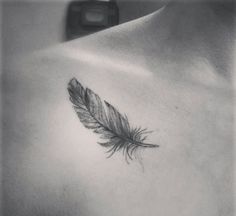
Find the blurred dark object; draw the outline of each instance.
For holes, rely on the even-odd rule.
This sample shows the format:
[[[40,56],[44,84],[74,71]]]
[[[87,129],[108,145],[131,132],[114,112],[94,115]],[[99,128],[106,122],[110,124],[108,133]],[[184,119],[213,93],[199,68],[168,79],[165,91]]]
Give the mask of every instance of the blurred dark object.
[[[119,24],[119,10],[117,5],[115,1],[98,1],[92,0],[94,1],[73,1],[68,5],[66,21],[66,40],[70,40],[76,38],[96,32],[110,27]]]

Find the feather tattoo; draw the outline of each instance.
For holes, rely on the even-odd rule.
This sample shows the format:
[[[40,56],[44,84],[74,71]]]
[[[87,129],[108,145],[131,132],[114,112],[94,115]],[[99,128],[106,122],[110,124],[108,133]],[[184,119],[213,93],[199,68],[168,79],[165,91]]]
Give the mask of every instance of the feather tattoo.
[[[97,142],[102,146],[108,148],[109,157],[111,157],[114,153],[118,151],[122,151],[125,156],[126,161],[133,159],[134,154],[138,148],[152,148],[159,147],[159,145],[146,143],[145,142],[148,133],[151,133],[147,129],[143,129],[139,127],[132,128],[129,123],[127,116],[119,113],[117,109],[107,102],[106,101],[102,101],[100,97],[88,88],[84,88],[74,77],[68,84],[68,90],[70,97],[70,101],[71,101],[79,119],[84,126],[85,127],[92,130],[99,135],[103,142]]]

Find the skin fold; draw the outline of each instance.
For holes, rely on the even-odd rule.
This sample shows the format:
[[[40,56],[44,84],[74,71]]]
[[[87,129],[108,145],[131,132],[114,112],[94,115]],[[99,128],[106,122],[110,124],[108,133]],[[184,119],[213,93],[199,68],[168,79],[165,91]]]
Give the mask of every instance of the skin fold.
[[[166,216],[170,215],[185,216],[234,216],[233,201],[233,140],[234,60],[234,15],[228,4],[203,2],[174,2],[149,15],[92,35],[37,52],[27,57],[18,57],[12,62],[5,62],[3,81],[3,132],[4,216],[30,216],[34,215],[61,216],[123,216]],[[148,137],[148,141],[161,146],[155,149],[138,149],[138,158],[128,165],[120,151],[112,157],[107,159],[106,149],[98,145],[99,137],[81,124],[72,107],[67,90],[67,84],[73,77],[114,106],[122,113],[126,113],[132,125],[139,125],[153,131]]]

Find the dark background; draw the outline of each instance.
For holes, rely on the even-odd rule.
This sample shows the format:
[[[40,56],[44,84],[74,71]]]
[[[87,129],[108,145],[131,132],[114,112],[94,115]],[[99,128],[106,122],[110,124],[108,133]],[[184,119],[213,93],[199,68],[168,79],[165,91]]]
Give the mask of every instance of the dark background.
[[[3,41],[3,46],[4,56],[12,58],[13,56],[26,53],[51,46],[64,41],[65,29],[65,24],[66,10],[69,2],[68,0],[54,1],[36,0],[14,1],[3,1],[2,21]],[[120,24],[145,15],[154,11],[161,7],[163,3],[158,3],[158,1],[137,1],[133,0],[129,1],[121,0],[117,0],[120,16]]]

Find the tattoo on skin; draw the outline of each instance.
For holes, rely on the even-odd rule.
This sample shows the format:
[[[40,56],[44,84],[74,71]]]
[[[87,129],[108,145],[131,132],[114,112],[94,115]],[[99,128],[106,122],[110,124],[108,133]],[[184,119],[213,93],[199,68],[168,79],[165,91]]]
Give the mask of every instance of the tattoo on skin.
[[[70,96],[70,100],[72,103],[76,113],[82,124],[87,128],[100,135],[100,137],[103,142],[97,142],[102,146],[108,149],[108,158],[112,156],[115,152],[122,151],[126,161],[133,160],[135,156],[135,152],[140,148],[154,148],[159,147],[159,145],[146,143],[144,142],[147,138],[147,134],[151,132],[145,128],[137,127],[131,127],[126,115],[122,115],[117,109],[107,102],[100,100],[102,99],[89,88],[85,88],[73,77],[68,84],[68,91]]]

